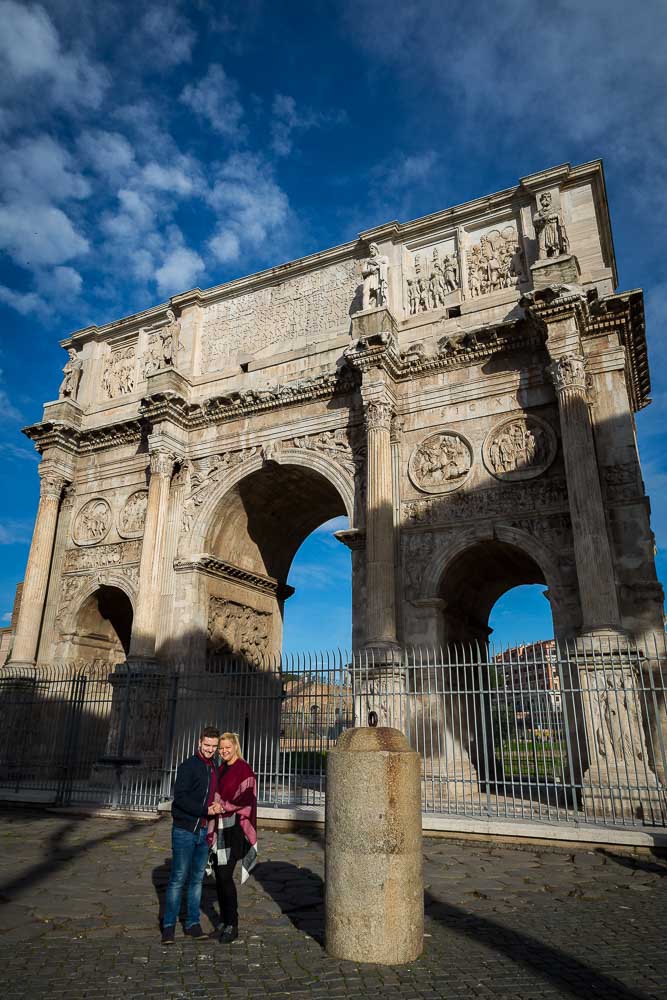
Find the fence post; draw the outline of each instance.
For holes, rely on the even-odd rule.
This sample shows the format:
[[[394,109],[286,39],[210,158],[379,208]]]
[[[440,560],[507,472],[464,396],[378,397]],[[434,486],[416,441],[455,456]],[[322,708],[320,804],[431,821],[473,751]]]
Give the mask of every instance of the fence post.
[[[55,804],[59,806],[66,806],[70,804],[72,795],[73,772],[78,762],[79,741],[81,726],[81,720],[87,682],[86,677],[81,673],[76,673],[71,681],[66,717],[66,741],[64,751],[62,772],[55,798]]]
[[[163,756],[163,774],[160,798],[164,801],[170,798],[171,792],[172,757],[174,744],[179,678],[178,672],[174,670],[170,693],[168,697],[168,718]]]

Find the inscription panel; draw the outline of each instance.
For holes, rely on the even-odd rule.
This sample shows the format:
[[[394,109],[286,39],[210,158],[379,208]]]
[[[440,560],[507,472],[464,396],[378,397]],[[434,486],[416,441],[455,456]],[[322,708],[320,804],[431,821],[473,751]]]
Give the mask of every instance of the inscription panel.
[[[316,338],[348,322],[350,308],[361,280],[360,263],[355,260],[347,260],[323,269],[291,278],[279,284],[218,302],[206,309],[202,338],[202,372],[220,371],[240,352],[253,354],[270,345],[303,337]]]

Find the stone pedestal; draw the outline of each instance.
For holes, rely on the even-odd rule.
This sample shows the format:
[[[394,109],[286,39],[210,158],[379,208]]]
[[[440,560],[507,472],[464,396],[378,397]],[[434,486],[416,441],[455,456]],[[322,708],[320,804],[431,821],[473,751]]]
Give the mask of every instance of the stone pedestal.
[[[532,264],[530,268],[533,287],[537,290],[560,284],[567,285],[575,285],[579,283],[581,273],[577,258],[573,255],[563,254],[558,256],[539,260]]]
[[[582,778],[582,803],[588,818],[597,821],[639,820],[646,824],[664,825],[667,818],[667,802],[664,791],[651,767],[644,728],[646,707],[643,703],[641,679],[636,665],[631,664],[628,648],[614,647],[613,641],[606,637],[584,637],[577,642],[582,714],[584,720],[588,766]]]
[[[325,892],[325,947],[331,956],[349,961],[392,965],[414,961],[423,950],[423,885],[419,755],[411,749],[403,734],[392,728],[346,730],[327,756]]]

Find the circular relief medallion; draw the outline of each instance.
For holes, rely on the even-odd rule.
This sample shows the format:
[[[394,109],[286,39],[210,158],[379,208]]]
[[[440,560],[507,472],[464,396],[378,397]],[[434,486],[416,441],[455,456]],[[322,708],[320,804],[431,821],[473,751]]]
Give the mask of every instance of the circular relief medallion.
[[[472,468],[472,448],[468,441],[456,432],[447,431],[434,434],[427,438],[412,452],[408,466],[408,474],[413,484],[420,490],[427,493],[445,493],[457,489],[467,480]]]
[[[137,491],[130,495],[120,513],[118,521],[118,533],[123,537],[129,538],[141,536],[144,529],[146,514],[148,491],[143,489]]]
[[[74,525],[73,537],[76,544],[81,545],[93,545],[103,540],[110,530],[112,519],[112,512],[109,504],[104,498],[94,498],[86,503],[77,514]]]
[[[557,449],[557,438],[549,424],[537,417],[529,415],[509,418],[491,430],[484,441],[482,452],[484,464],[490,473],[499,479],[509,481],[530,479],[538,476],[546,470],[554,460]]]

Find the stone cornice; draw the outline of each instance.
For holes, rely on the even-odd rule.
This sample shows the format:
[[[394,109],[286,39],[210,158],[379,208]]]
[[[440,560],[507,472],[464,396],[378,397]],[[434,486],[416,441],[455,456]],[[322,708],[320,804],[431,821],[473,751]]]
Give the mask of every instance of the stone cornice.
[[[282,600],[286,599],[294,593],[294,588],[277,580],[227,562],[212,555],[202,554],[190,560],[182,560],[174,563],[174,571],[179,572],[196,572],[241,585]]]
[[[79,446],[80,431],[68,424],[54,421],[44,421],[22,428],[22,433],[32,440],[37,451],[42,455],[48,448],[56,448],[72,456],[78,454]]]
[[[649,405],[651,387],[646,340],[643,298],[643,291],[637,290],[615,294],[599,299],[594,289],[586,293],[580,288],[573,286],[554,286],[524,295],[520,303],[530,317],[540,324],[570,317],[576,318],[582,340],[608,332],[617,333],[625,349],[626,380],[631,406],[635,412]]]
[[[23,433],[33,441],[38,452],[43,453],[46,449],[54,447],[61,449],[71,455],[100,451],[141,440],[145,429],[144,422],[138,418],[99,427],[81,430],[60,422],[45,421],[23,428]]]
[[[639,288],[631,291],[607,296],[591,304],[591,312],[586,333],[591,336],[609,331],[618,333],[625,352],[626,383],[632,407],[635,412],[645,408],[650,402],[651,383],[646,338],[643,293]]]

